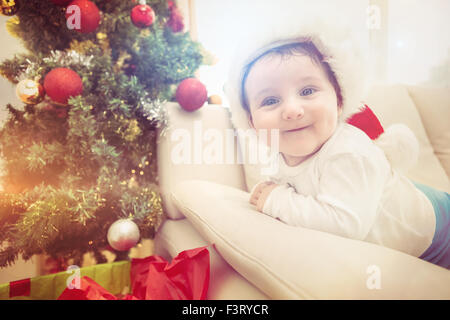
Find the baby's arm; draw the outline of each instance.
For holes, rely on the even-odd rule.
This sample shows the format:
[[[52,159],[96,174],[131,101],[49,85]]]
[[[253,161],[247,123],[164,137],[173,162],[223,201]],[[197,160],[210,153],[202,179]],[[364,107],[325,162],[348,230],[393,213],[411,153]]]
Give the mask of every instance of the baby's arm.
[[[351,154],[337,155],[329,160],[320,176],[319,191],[316,196],[308,196],[297,193],[294,188],[284,185],[274,188],[267,199],[262,211],[290,225],[299,226],[336,234],[340,236],[361,240],[366,237],[374,222],[382,194],[387,173],[386,168],[363,156]]]

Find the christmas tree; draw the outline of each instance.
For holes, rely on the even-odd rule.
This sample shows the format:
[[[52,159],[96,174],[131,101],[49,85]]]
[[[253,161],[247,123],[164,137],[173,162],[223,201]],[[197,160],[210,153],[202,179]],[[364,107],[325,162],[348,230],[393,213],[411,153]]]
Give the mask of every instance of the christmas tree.
[[[121,219],[135,222],[142,238],[152,238],[163,217],[156,166],[156,145],[158,136],[167,124],[164,102],[172,99],[177,86],[183,79],[192,77],[202,62],[201,47],[184,31],[181,15],[174,1],[160,0],[137,1],[133,0],[17,0],[2,2],[2,13],[11,16],[7,24],[8,32],[22,39],[27,52],[2,62],[0,74],[17,85],[17,94],[24,104],[20,106],[6,105],[9,117],[0,130],[0,151],[4,164],[1,170],[3,190],[0,195],[0,267],[11,265],[20,256],[26,260],[37,254],[47,254],[54,258],[70,260],[80,265],[84,254],[91,251],[99,264],[106,261],[101,251],[109,247],[107,236],[112,224]],[[127,257],[127,243],[124,248],[117,248],[117,260]]]

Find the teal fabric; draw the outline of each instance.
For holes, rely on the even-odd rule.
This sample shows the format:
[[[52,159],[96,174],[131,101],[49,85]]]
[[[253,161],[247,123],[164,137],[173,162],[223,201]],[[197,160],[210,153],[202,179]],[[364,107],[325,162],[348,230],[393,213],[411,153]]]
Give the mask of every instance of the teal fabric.
[[[428,186],[414,182],[415,186],[427,196],[433,206],[436,217],[436,228],[434,237],[430,246],[419,258],[441,266],[450,270],[450,196],[447,192],[440,191]]]

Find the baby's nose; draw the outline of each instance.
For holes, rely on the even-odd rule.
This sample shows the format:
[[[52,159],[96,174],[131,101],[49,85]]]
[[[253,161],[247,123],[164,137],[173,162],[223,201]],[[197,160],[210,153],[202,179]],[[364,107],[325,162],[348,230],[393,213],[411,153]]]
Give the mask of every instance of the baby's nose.
[[[305,112],[303,107],[302,107],[300,103],[296,102],[298,103],[291,103],[286,105],[282,112],[283,119],[287,120],[291,120],[298,119],[302,118]]]

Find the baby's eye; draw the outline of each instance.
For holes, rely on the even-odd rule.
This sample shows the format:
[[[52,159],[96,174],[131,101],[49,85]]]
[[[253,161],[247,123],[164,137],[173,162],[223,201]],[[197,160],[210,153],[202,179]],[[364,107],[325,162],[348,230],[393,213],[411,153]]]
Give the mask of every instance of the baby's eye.
[[[311,88],[306,88],[302,90],[301,93],[302,96],[305,96],[313,94],[316,90],[317,89]]]
[[[268,106],[278,103],[279,99],[273,97],[269,97],[269,98],[264,99],[262,103],[261,102],[261,106],[265,106],[268,105]]]

